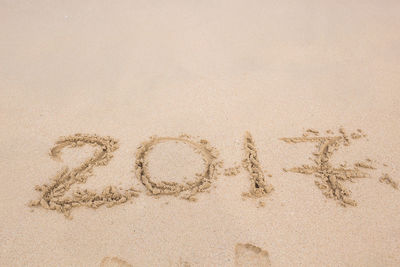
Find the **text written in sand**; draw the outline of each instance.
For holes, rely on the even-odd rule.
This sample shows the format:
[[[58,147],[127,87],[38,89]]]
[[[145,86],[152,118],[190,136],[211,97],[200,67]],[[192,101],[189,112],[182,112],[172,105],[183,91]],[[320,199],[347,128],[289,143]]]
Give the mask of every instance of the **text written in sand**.
[[[175,137],[161,137],[153,136],[148,140],[141,143],[137,150],[134,167],[136,177],[147,191],[147,194],[152,196],[173,195],[191,201],[197,201],[196,194],[210,191],[212,182],[222,173],[226,176],[234,176],[240,173],[241,166],[247,171],[250,182],[249,191],[242,193],[243,197],[260,198],[269,195],[273,190],[273,186],[268,182],[260,163],[254,139],[250,133],[246,132],[244,138],[242,166],[236,165],[221,172],[223,161],[219,159],[219,152],[205,139],[196,139],[186,134]],[[113,138],[87,134],[77,134],[65,137],[60,137],[50,151],[50,155],[53,159],[61,161],[61,153],[64,148],[75,148],[87,145],[96,148],[94,155],[75,168],[63,167],[48,183],[34,188],[41,193],[39,198],[29,203],[30,207],[41,207],[48,210],[56,210],[71,219],[71,209],[83,206],[96,209],[101,206],[111,207],[115,205],[126,203],[139,195],[139,191],[132,187],[124,190],[112,185],[106,186],[100,193],[94,190],[82,189],[73,190],[72,185],[85,183],[89,177],[93,175],[94,167],[107,165],[113,157],[113,153],[119,148],[118,141]],[[356,206],[357,202],[351,198],[351,191],[345,187],[344,182],[354,182],[354,179],[370,177],[367,171],[375,170],[372,160],[358,161],[350,168],[346,163],[333,167],[330,160],[333,153],[343,146],[349,146],[352,140],[364,138],[365,134],[359,130],[348,135],[342,127],[337,134],[330,130],[326,131],[324,136],[320,136],[320,132],[309,128],[301,137],[281,138],[284,142],[292,144],[303,143],[316,143],[316,151],[312,153],[314,165],[305,165],[282,170],[289,172],[314,175],[316,179],[315,184],[322,192],[325,197],[333,199],[343,206]],[[167,142],[182,143],[192,148],[194,152],[200,154],[203,160],[203,171],[194,175],[190,180],[181,183],[155,179],[150,175],[149,168],[148,154],[156,145]],[[392,185],[393,189],[398,189],[398,185],[387,173],[379,181]],[[260,201],[258,206],[265,206],[264,202]],[[271,177],[270,173],[267,177]]]

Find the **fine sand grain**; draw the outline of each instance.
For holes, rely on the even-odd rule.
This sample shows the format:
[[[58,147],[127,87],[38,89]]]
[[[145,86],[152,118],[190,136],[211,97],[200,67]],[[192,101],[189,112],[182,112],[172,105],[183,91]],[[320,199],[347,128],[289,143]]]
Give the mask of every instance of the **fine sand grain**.
[[[233,167],[227,168],[224,169],[224,175],[227,176],[235,176],[239,174],[241,170],[241,165],[236,163]]]

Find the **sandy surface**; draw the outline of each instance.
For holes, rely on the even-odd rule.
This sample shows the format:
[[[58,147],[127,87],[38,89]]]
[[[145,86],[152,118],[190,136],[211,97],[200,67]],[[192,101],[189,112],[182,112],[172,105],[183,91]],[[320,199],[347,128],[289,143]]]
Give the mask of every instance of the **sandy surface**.
[[[0,182],[0,266],[99,266],[103,264],[142,266],[231,266],[245,260],[234,252],[238,244],[250,244],[259,248],[243,254],[251,261],[281,266],[400,266],[400,191],[378,181],[383,171],[399,182],[400,138],[400,92],[400,1],[194,1],[74,1],[0,1]],[[236,176],[220,176],[212,184],[210,192],[197,194],[198,200],[193,203],[170,195],[157,198],[146,195],[146,189],[134,175],[135,152],[139,144],[153,135],[175,137],[185,133],[206,139],[218,150],[226,168],[243,160],[243,137],[246,131],[252,132],[260,163],[272,177],[266,176],[275,190],[262,199],[266,206],[259,207],[258,200],[242,198],[242,193],[250,189],[249,175],[244,169]],[[76,133],[107,135],[119,140],[120,147],[108,165],[95,168],[94,174],[82,188],[102,189],[106,185],[133,186],[143,192],[131,202],[110,208],[76,208],[71,221],[55,211],[27,207],[27,203],[39,196],[34,187],[48,182],[64,165],[76,166],[92,153],[92,148],[64,149],[61,163],[51,159],[47,153],[59,137]],[[377,170],[371,171],[371,177],[347,184],[359,206],[344,208],[333,200],[325,198],[315,185],[313,176],[285,172],[281,169],[309,163],[313,144],[286,144],[278,138],[299,136],[309,127],[321,130],[336,130],[341,126],[351,131],[361,128],[368,136],[337,152],[334,157],[335,165],[345,161],[351,163],[369,157],[377,162]],[[183,144],[166,143],[155,148],[150,155],[152,175],[179,182],[202,169],[202,159]]]

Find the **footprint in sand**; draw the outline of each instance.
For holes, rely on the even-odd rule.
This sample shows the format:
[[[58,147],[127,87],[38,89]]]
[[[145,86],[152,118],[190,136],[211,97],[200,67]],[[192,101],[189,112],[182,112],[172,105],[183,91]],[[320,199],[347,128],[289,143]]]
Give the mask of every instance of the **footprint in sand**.
[[[100,267],[133,267],[133,265],[117,257],[104,257],[100,264]],[[184,261],[181,259],[179,262],[172,266],[181,267],[188,267],[192,266],[188,262]]]
[[[270,267],[271,265],[268,252],[258,247],[248,243],[244,244],[238,243],[235,248],[235,267]],[[125,261],[117,257],[104,257],[100,264],[100,267],[132,267],[134,266]],[[177,265],[186,267],[191,265],[187,262],[181,262]]]
[[[106,257],[101,261],[100,266],[101,267],[132,267],[134,266],[125,261],[117,257]]]
[[[247,266],[252,267],[270,267],[271,265],[268,252],[258,247],[251,244],[244,244],[238,243],[235,248],[235,266],[238,267],[243,267]]]

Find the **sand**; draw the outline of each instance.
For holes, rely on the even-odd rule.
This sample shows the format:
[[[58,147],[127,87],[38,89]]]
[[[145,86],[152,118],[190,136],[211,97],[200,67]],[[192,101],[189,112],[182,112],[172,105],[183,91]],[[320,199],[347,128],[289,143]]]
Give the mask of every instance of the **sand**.
[[[273,186],[267,183],[261,164],[259,160],[255,143],[252,136],[250,132],[246,132],[243,143],[244,143],[245,157],[243,160],[243,167],[248,170],[250,182],[251,184],[249,192],[244,192],[242,195],[246,197],[260,198],[272,192],[273,190]]]
[[[400,266],[400,260],[400,170],[399,120],[400,114],[400,56],[399,52],[400,4],[396,1],[201,1],[120,1],[116,2],[82,1],[5,1],[0,1],[0,179],[0,266],[339,266]],[[244,197],[242,193],[260,192],[259,197]]]
[[[173,195],[177,196],[182,192],[189,192],[181,198],[193,201],[196,201],[195,195],[200,192],[206,192],[211,186],[212,180],[216,179],[217,167],[221,166],[222,162],[218,160],[218,151],[214,148],[210,146],[207,140],[202,139],[198,142],[191,140],[190,135],[182,135],[179,137],[151,137],[149,141],[141,143],[137,151],[135,165],[136,178],[140,180],[147,189],[149,194],[157,196],[160,195]],[[183,142],[192,146],[196,152],[202,154],[204,163],[204,169],[203,173],[195,173],[196,178],[193,180],[182,184],[175,182],[166,181],[154,182],[149,172],[149,163],[146,156],[153,147],[159,143],[168,141]]]
[[[306,142],[317,143],[316,147],[316,151],[312,153],[314,157],[314,166],[303,164],[302,167],[293,167],[288,170],[285,168],[283,169],[286,173],[287,171],[309,175],[312,174],[316,177],[315,184],[323,193],[325,197],[334,199],[343,206],[351,205],[352,206],[356,206],[357,202],[350,198],[351,191],[342,184],[346,181],[354,182],[354,179],[359,178],[364,178],[368,177],[368,174],[360,169],[376,169],[371,165],[364,162],[358,162],[354,163],[354,168],[349,168],[346,163],[342,163],[339,168],[333,167],[330,162],[334,152],[338,150],[342,146],[348,146],[351,144],[350,139],[343,128],[339,128],[339,134],[341,135],[319,137],[319,131],[309,129],[300,137],[288,138],[286,137],[280,139],[286,142],[295,144]],[[358,130],[359,133],[351,132],[351,139],[358,139],[362,137],[362,130]],[[335,133],[331,130],[327,130],[326,133]],[[315,135],[309,138],[308,133],[314,134]]]
[[[267,267],[271,266],[270,260],[269,259],[269,255],[267,251],[264,251],[260,248],[254,245],[250,244],[240,244],[240,243],[236,245],[235,250],[235,266],[242,267],[249,266],[247,267],[254,266],[263,266]]]
[[[68,147],[74,148],[81,147],[86,144],[100,147],[91,158],[87,159],[79,167],[75,168],[70,171],[68,167],[64,167],[52,180],[50,184],[38,185],[34,188],[41,193],[39,199],[31,201],[27,204],[31,207],[40,206],[45,209],[50,210],[55,210],[64,214],[67,218],[71,218],[71,210],[76,207],[85,206],[93,208],[97,208],[105,204],[109,207],[119,204],[125,203],[133,197],[138,197],[136,190],[132,187],[121,193],[115,186],[110,185],[104,188],[101,194],[88,190],[76,190],[66,197],[65,196],[73,184],[78,183],[84,184],[92,174],[95,166],[106,166],[113,156],[112,153],[118,149],[118,143],[110,137],[103,138],[96,135],[76,134],[75,135],[61,138],[57,141],[55,146],[50,151],[51,157],[61,161],[60,155],[63,148]]]

